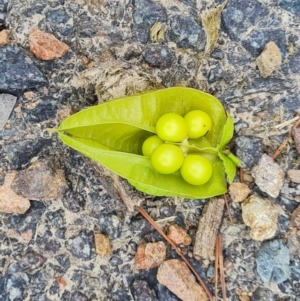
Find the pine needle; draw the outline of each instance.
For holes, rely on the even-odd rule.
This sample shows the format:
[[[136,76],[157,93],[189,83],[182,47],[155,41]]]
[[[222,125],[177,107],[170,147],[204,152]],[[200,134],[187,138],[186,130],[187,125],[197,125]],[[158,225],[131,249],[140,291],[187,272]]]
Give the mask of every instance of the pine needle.
[[[223,196],[227,210],[230,222],[233,223],[233,220],[231,212],[229,206],[227,198],[225,194]]]
[[[281,129],[293,123],[298,120],[299,120],[300,117],[298,116],[295,117],[282,123],[273,127],[276,129]]]
[[[143,216],[156,230],[173,248],[178,255],[180,256],[190,269],[198,280],[199,282],[202,286],[208,296],[210,300],[213,300],[213,296],[205,283],[183,254],[182,253],[178,247],[170,240],[162,230],[156,223],[141,206],[138,206],[137,208],[138,210]]]
[[[285,138],[281,145],[280,145],[274,153],[272,157],[275,160],[281,153],[287,144],[288,142],[288,138],[290,137],[290,133],[287,138]]]
[[[222,240],[221,236],[218,236],[217,239],[218,239],[218,243],[219,251],[218,250],[219,256],[219,263],[220,275],[222,290],[223,301],[226,301],[226,286],[225,282],[224,267],[223,257],[222,250]]]
[[[239,178],[241,183],[245,182],[244,181],[244,172],[242,168],[239,168]]]
[[[218,273],[219,265],[218,267],[219,259],[219,240],[217,235],[216,239],[215,250],[215,288],[214,286],[215,294],[215,300],[217,301],[218,299]]]

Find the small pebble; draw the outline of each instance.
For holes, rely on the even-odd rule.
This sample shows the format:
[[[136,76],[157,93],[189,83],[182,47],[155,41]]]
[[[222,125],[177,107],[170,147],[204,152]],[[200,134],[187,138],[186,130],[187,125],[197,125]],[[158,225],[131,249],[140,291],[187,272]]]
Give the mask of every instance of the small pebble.
[[[243,183],[235,182],[236,183],[232,183],[229,187],[228,192],[233,202],[241,202],[245,200],[250,193],[251,191],[247,185]]]
[[[24,50],[16,45],[9,45],[11,44],[0,47],[0,64],[1,68],[0,77],[0,88],[1,92],[13,93],[13,94],[21,92],[25,90],[36,89],[39,87],[47,85],[48,83],[46,78],[41,72],[33,63]]]
[[[143,244],[139,245],[134,260],[135,258],[135,263],[138,269],[149,269],[154,268],[160,265],[164,260],[166,256],[166,247],[164,243],[162,242],[154,242],[156,243],[151,243]]]
[[[32,200],[41,200],[46,201],[55,199],[63,197],[63,196],[68,189],[68,185],[65,178],[64,171],[57,168],[53,160],[49,159],[42,159],[33,163],[30,167],[25,170],[18,172],[12,183],[11,187],[17,194]]]
[[[171,29],[169,34],[171,40],[175,42],[179,48],[190,48],[195,50],[200,51],[204,50],[206,42],[206,37],[205,33],[203,29],[198,22],[196,22],[194,18],[190,17],[185,17],[178,15],[175,16],[170,19],[170,25]]]
[[[217,60],[222,60],[224,57],[224,53],[221,49],[215,48],[211,53],[211,57]]]
[[[70,301],[89,301],[89,298],[84,294],[78,291],[74,293],[73,293],[71,297]]]
[[[70,250],[73,255],[78,258],[84,260],[89,260],[91,259],[93,254],[92,252],[94,243],[93,240],[93,233],[90,231],[82,230],[78,235],[71,238],[67,241],[67,249]]]
[[[263,154],[258,164],[252,170],[252,175],[255,179],[255,184],[259,187],[261,191],[266,192],[270,196],[274,198],[278,197],[280,191],[283,186],[284,180],[284,172],[282,169],[272,158],[265,154]]]
[[[239,296],[240,301],[250,301],[250,297],[248,295],[242,294]]]
[[[209,73],[208,80],[209,83],[213,83],[218,81],[224,78],[224,72],[221,66],[219,65],[218,64],[215,68],[211,69]]]
[[[8,34],[8,31],[7,30],[3,30],[1,31],[0,32],[0,46],[3,46],[9,44],[10,42]]]
[[[38,268],[42,266],[46,260],[47,259],[40,254],[34,251],[28,251],[21,259],[21,263],[27,268],[30,270],[33,270]]]
[[[262,241],[273,237],[278,229],[277,225],[278,217],[278,211],[274,204],[268,199],[263,199],[257,196],[251,196],[242,203],[242,214],[243,220],[247,226],[249,226],[251,229],[250,235],[253,240],[257,240]]]
[[[150,288],[147,282],[142,280],[137,279],[133,282],[132,287],[132,288],[134,299],[136,301],[153,301],[157,300],[157,298],[154,290]]]
[[[194,276],[187,266],[184,262],[177,259],[172,259],[163,262],[158,269],[157,276],[158,281],[165,286],[182,300],[185,301],[207,301],[207,296],[204,290],[196,281]]]
[[[288,176],[292,182],[297,183],[299,184],[300,182],[300,170],[288,170],[287,173]]]
[[[291,272],[289,264],[290,264],[289,250],[282,240],[272,240],[274,241],[269,241],[261,245],[256,260],[257,267],[257,271],[264,283],[268,283],[272,282],[278,284],[283,282],[289,277]]]
[[[9,213],[23,214],[29,209],[30,205],[30,203],[28,199],[18,195],[11,189],[11,185],[17,173],[15,172],[11,172],[6,175],[4,184],[0,187],[0,212]]]
[[[279,300],[279,298],[277,294],[271,290],[264,287],[258,287],[253,293],[251,299],[251,301],[264,301]]]
[[[268,42],[270,43],[267,43],[263,51],[260,55],[256,60],[256,63],[259,69],[261,76],[265,78],[269,76],[276,70],[280,67],[282,59],[280,50],[277,45],[273,42]]]
[[[102,234],[98,233],[99,234],[95,234],[94,238],[95,242],[96,252],[98,255],[105,256],[111,256],[112,251],[110,243],[109,238]]]
[[[44,32],[36,28],[33,28],[30,33],[29,36],[29,41],[30,51],[35,54],[36,57],[42,60],[51,60],[59,58],[66,54],[69,50],[69,46],[64,43],[60,42],[55,36],[49,33]]]
[[[171,66],[173,61],[173,56],[171,50],[166,46],[156,45],[152,45],[143,52],[143,55],[145,60],[150,66],[160,68],[166,68]]]
[[[176,224],[172,225],[171,224],[168,228],[167,235],[175,244],[182,244],[187,246],[191,244],[192,240],[192,239],[181,227]]]
[[[236,155],[241,159],[243,166],[244,167],[251,167],[258,162],[262,155],[262,139],[254,136],[240,136],[235,139],[236,149]]]

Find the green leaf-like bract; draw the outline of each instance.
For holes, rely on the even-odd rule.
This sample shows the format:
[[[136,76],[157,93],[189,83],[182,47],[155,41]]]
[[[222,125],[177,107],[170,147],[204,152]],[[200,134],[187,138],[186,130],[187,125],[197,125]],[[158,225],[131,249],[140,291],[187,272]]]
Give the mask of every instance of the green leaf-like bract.
[[[226,171],[230,183],[234,178],[236,164],[222,151],[233,135],[233,123],[231,117],[227,115],[221,103],[213,96],[194,89],[176,87],[132,96],[105,103],[97,106],[91,107],[71,116],[62,122],[57,130],[60,138],[64,143],[111,170],[120,176],[127,179],[137,189],[152,195],[165,196],[174,196],[197,199],[210,197],[222,194],[227,191],[225,176]],[[189,148],[191,152],[198,152],[209,159],[213,166],[213,173],[211,178],[206,184],[197,186],[191,185],[184,181],[180,175],[179,171],[170,175],[163,175],[154,170],[151,164],[150,158],[143,156],[141,150],[144,140],[155,133],[155,126],[158,119],[166,113],[173,112],[183,116],[190,111],[199,109],[204,111],[211,117],[213,124],[211,131],[204,137],[197,139],[189,139]]]

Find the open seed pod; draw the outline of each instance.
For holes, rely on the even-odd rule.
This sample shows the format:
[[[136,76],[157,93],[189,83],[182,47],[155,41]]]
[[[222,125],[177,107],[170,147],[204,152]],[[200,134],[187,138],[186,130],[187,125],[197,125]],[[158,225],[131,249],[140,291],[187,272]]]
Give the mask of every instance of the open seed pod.
[[[152,195],[163,196],[173,196],[196,199],[201,198],[206,198],[222,194],[227,191],[226,175],[229,182],[233,181],[236,167],[239,163],[238,159],[228,151],[223,150],[233,136],[233,120],[226,112],[220,102],[213,96],[191,88],[174,87],[123,98],[91,107],[71,116],[62,122],[57,131],[60,138],[64,143],[88,157],[104,166],[120,176],[126,179],[139,190]],[[213,167],[213,173],[209,181],[202,185],[191,185],[184,181],[179,172],[167,175],[161,174],[154,170],[148,157],[142,156],[142,145],[146,138],[156,133],[155,126],[158,118],[167,113],[173,112],[182,116],[193,110],[201,110],[207,113],[212,119],[212,128],[205,136],[197,139],[189,139],[189,143],[182,145],[188,152],[199,153],[210,161]]]

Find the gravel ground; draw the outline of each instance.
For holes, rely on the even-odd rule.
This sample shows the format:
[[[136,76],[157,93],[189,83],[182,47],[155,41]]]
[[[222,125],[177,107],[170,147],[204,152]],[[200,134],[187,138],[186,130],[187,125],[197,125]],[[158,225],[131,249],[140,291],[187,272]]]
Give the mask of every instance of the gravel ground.
[[[55,169],[64,171],[68,188],[64,195],[53,200],[37,199],[30,201],[30,208],[23,214],[0,214],[0,300],[28,300],[33,301],[66,300],[78,301],[93,300],[147,300],[180,300],[156,280],[157,268],[142,272],[135,268],[134,257],[138,244],[162,239],[137,212],[129,213],[112,186],[91,162],[61,143],[56,134],[48,132],[47,128],[55,127],[69,114],[111,98],[157,87],[187,86],[203,90],[216,96],[233,116],[236,134],[232,145],[245,163],[245,172],[250,175],[252,166],[258,162],[263,152],[272,155],[287,135],[289,126],[280,130],[273,127],[294,117],[300,106],[300,40],[299,25],[300,5],[297,0],[261,1],[229,0],[222,13],[220,34],[213,51],[207,51],[207,35],[201,24],[201,14],[222,2],[190,0],[117,0],[0,0],[0,29],[7,29],[12,44],[0,47],[0,91],[17,96],[16,103],[5,127],[0,132],[0,185],[4,183],[5,176],[10,172],[23,170],[42,158],[54,161]],[[277,300],[300,300],[300,236],[295,235],[292,244],[290,237],[291,214],[299,205],[300,187],[285,177],[279,196],[272,200],[280,212],[275,241],[289,247],[290,265],[287,280],[277,284],[265,282],[258,274],[256,261],[262,242],[251,240],[249,228],[243,222],[240,204],[229,203],[235,222],[231,224],[225,211],[220,233],[223,237],[228,300]],[[142,205],[164,229],[174,221],[181,226],[194,238],[205,200],[183,200],[143,196]],[[33,26],[50,33],[70,47],[67,54],[55,60],[45,61],[36,58],[29,50],[28,34]],[[275,41],[283,57],[281,67],[266,78],[261,77],[255,61],[268,41]],[[285,173],[291,169],[299,169],[300,161],[294,144],[292,140],[276,160]],[[213,283],[213,263],[200,261],[192,258],[192,246],[183,248],[184,252],[206,282]],[[112,256],[103,258],[95,253],[94,233],[103,233],[111,239]],[[161,22],[166,31],[161,40],[157,33],[150,38],[150,29],[155,22]],[[267,194],[252,182],[251,192],[265,198]],[[168,248],[168,258],[177,258],[176,252]],[[135,85],[128,78],[141,79],[141,85]],[[96,68],[97,76],[89,74],[90,68]],[[119,80],[114,80],[113,75],[120,75]],[[283,267],[279,277],[285,276]],[[16,67],[7,71],[12,64]]]

